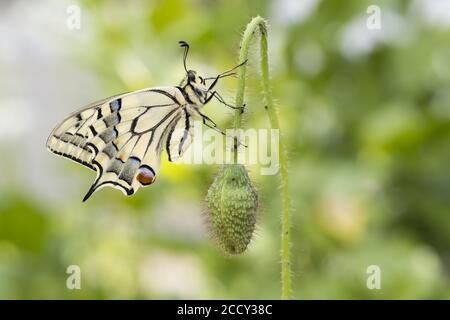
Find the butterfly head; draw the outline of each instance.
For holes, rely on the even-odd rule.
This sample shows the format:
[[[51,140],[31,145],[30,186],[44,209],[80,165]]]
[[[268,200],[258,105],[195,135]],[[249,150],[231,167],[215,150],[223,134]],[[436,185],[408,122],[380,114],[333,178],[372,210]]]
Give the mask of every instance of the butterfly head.
[[[196,71],[187,69],[186,60],[189,50],[189,45],[184,41],[179,41],[180,46],[184,48],[183,63],[186,75],[180,85],[188,96],[194,103],[205,104],[210,101],[213,96],[217,97],[218,93],[214,92],[208,97],[207,96],[213,89],[220,79],[231,76],[235,76],[236,74],[235,70],[245,64],[248,61],[246,60],[233,68],[229,70],[225,71],[214,77],[210,77],[204,78],[198,75],[197,75]],[[213,81],[208,86],[206,83],[206,81]],[[222,102],[224,101],[218,100]]]
[[[186,60],[189,50],[189,45],[184,41],[179,41],[180,46],[184,48],[183,63],[186,74],[185,78],[181,82],[180,86],[184,88],[189,87],[190,90],[192,90],[200,101],[204,100],[206,94],[208,90],[206,87],[206,82],[204,78],[198,75],[197,75],[196,71],[187,69]]]
[[[205,79],[197,74],[195,70],[188,70],[185,76],[180,85],[180,86],[189,97],[190,100],[198,104],[204,104],[208,90],[205,84]]]
[[[197,75],[196,71],[192,70],[188,70],[184,81],[184,84],[188,84],[198,88],[206,91],[207,90],[206,86],[206,82],[204,78],[198,75]]]

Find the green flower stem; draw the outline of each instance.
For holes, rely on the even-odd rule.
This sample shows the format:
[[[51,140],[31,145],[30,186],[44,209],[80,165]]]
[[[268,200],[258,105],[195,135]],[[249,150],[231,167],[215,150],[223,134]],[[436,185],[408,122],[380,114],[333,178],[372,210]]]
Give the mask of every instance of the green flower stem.
[[[265,108],[272,129],[279,129],[279,123],[277,113],[274,107],[270,82],[268,57],[267,24],[263,17],[257,16],[248,24],[242,38],[241,46],[239,54],[239,64],[247,60],[251,41],[258,30],[260,31],[260,62],[263,92],[266,105]],[[281,267],[282,299],[291,299],[291,266],[290,249],[291,245],[290,234],[291,217],[290,216],[290,197],[288,181],[287,161],[284,146],[282,142],[282,138],[280,135],[279,144],[279,149],[280,173],[283,203],[281,233]],[[238,87],[236,95],[236,106],[243,107],[246,82],[246,78],[247,64],[244,64],[238,71]],[[236,130],[240,128],[242,123],[242,113],[240,109],[236,109],[234,121],[234,127]],[[234,154],[235,161],[237,158],[237,151]],[[235,145],[237,145],[237,137],[235,137]]]

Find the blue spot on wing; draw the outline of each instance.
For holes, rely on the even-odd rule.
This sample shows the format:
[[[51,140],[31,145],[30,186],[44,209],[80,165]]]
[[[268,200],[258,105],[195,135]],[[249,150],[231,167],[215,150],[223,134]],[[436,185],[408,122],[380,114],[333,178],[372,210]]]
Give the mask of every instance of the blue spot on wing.
[[[120,110],[121,106],[121,100],[120,98],[115,100],[114,99],[111,103],[110,101],[110,106],[111,112],[115,112],[119,110]]]

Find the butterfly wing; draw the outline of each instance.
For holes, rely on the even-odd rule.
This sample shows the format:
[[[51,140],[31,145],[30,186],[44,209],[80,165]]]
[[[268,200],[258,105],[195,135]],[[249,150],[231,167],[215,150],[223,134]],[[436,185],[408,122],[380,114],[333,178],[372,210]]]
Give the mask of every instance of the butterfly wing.
[[[83,200],[87,200],[95,191],[105,186],[111,186],[119,189],[128,195],[134,194],[140,187],[153,183],[159,170],[162,149],[172,128],[177,125],[184,116],[183,102],[177,89],[172,87],[162,87],[142,90],[111,97],[90,105],[72,114],[53,130],[47,142],[47,147],[52,152],[77,162],[96,171],[98,176]]]
[[[166,141],[166,151],[168,155],[169,161],[174,161],[180,158],[192,142],[193,130],[193,126],[191,113],[188,111],[187,107],[184,107],[178,120],[170,127]]]

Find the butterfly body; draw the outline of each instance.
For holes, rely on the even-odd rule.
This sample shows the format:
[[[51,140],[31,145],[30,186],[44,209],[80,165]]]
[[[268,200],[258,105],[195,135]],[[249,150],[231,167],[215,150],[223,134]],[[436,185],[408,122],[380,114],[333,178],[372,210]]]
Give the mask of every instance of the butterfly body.
[[[70,115],[53,130],[47,141],[47,147],[51,152],[72,160],[96,171],[97,177],[83,200],[87,200],[94,192],[105,186],[109,186],[119,189],[126,195],[133,195],[139,188],[153,183],[159,170],[162,150],[166,149],[170,162],[179,159],[192,141],[192,124],[194,119],[200,119],[208,126],[216,129],[216,124],[201,111],[203,106],[215,96],[215,92],[210,92],[220,78],[227,75],[222,74],[216,77],[212,85],[206,87],[204,79],[196,75],[195,71],[186,68],[186,76],[179,86],[172,86],[149,88],[118,95],[93,103]]]

